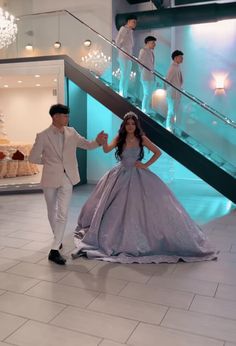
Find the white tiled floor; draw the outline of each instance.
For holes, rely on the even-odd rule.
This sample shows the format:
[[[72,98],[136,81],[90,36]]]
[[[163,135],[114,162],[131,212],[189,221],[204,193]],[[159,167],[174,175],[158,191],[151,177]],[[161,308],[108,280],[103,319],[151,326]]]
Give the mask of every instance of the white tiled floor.
[[[51,236],[46,214],[44,199],[42,193],[0,196],[0,346],[14,345],[23,346],[125,346],[236,346],[236,211],[232,211],[229,215],[216,219],[204,226],[213,244],[221,250],[218,260],[210,262],[149,265],[122,265],[82,259],[72,261],[69,256],[73,247],[72,234],[80,207],[88,196],[89,188],[81,187],[73,196],[63,253],[69,259],[66,268],[47,262],[47,254],[50,247]]]

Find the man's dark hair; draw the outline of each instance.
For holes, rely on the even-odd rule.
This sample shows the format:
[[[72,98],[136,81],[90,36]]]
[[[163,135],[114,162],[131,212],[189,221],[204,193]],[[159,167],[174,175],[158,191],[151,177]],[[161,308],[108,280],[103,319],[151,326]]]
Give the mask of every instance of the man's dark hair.
[[[171,56],[173,61],[176,56],[181,56],[179,55],[183,56],[185,54],[183,52],[179,50],[175,50],[172,54]]]
[[[127,22],[130,20],[137,20],[137,16],[132,14],[128,15],[127,14],[126,21]]]
[[[70,112],[70,110],[68,106],[61,104],[55,104],[50,107],[49,113],[51,116],[52,118],[55,114],[60,113],[65,114],[69,114]]]
[[[144,43],[146,44],[151,41],[156,41],[157,39],[153,36],[147,36],[146,38],[145,36]]]

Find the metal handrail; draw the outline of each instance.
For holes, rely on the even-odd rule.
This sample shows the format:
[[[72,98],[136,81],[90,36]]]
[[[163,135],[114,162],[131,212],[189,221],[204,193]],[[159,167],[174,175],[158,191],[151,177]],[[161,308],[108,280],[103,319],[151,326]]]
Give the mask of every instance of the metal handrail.
[[[176,90],[198,105],[206,110],[226,124],[235,128],[236,128],[236,122],[229,118],[224,115],[205,103],[195,96],[188,92],[183,89],[177,87],[170,82],[161,74],[157,71],[150,69],[141,62],[140,62],[138,58],[134,56],[129,54],[122,49],[116,45],[114,41],[111,41],[91,27],[68,10],[65,9],[63,10],[52,11],[37,13],[23,15],[19,18],[25,18],[23,17],[46,15],[58,13],[66,13],[78,21],[85,26],[94,33],[107,42],[107,43],[121,52],[129,58],[134,61],[160,79],[165,83],[169,85]]]

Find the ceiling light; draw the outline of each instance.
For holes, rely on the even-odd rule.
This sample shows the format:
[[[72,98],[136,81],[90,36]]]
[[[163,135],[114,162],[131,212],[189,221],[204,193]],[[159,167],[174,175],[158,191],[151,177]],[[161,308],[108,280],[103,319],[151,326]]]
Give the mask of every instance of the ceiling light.
[[[20,84],[23,82],[20,80],[16,81]]]
[[[57,40],[54,44],[54,48],[59,49],[61,47],[61,43],[58,41]]]
[[[14,42],[16,38],[17,30],[17,25],[15,22],[15,18],[12,14],[11,16],[7,11],[4,11],[1,7],[0,10],[0,49],[1,49],[8,46]]]
[[[8,85],[6,84],[5,83],[4,88],[8,88]]]
[[[36,73],[35,78],[39,78],[40,76],[41,75],[37,74]]]
[[[39,87],[40,87],[40,84],[37,84],[34,86]]]
[[[33,49],[33,45],[30,43],[28,43],[25,47],[26,50],[32,51]]]
[[[83,44],[84,44],[85,47],[90,47],[92,42],[90,41],[92,40],[86,39]]]

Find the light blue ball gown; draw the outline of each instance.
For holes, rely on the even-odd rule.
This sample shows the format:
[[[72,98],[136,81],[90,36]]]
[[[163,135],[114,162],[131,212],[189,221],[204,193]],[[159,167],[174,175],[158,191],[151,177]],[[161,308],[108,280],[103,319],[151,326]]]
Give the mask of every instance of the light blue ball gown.
[[[84,254],[90,259],[98,259],[111,262],[130,263],[175,263],[180,260],[191,262],[216,259],[216,254],[200,227],[192,220],[163,181],[148,169],[136,169],[135,163],[139,155],[140,147],[133,147],[123,150],[122,159],[120,163],[105,174],[100,180],[82,209],[78,219],[78,225],[75,231],[74,239],[76,248],[71,257],[75,258]]]

